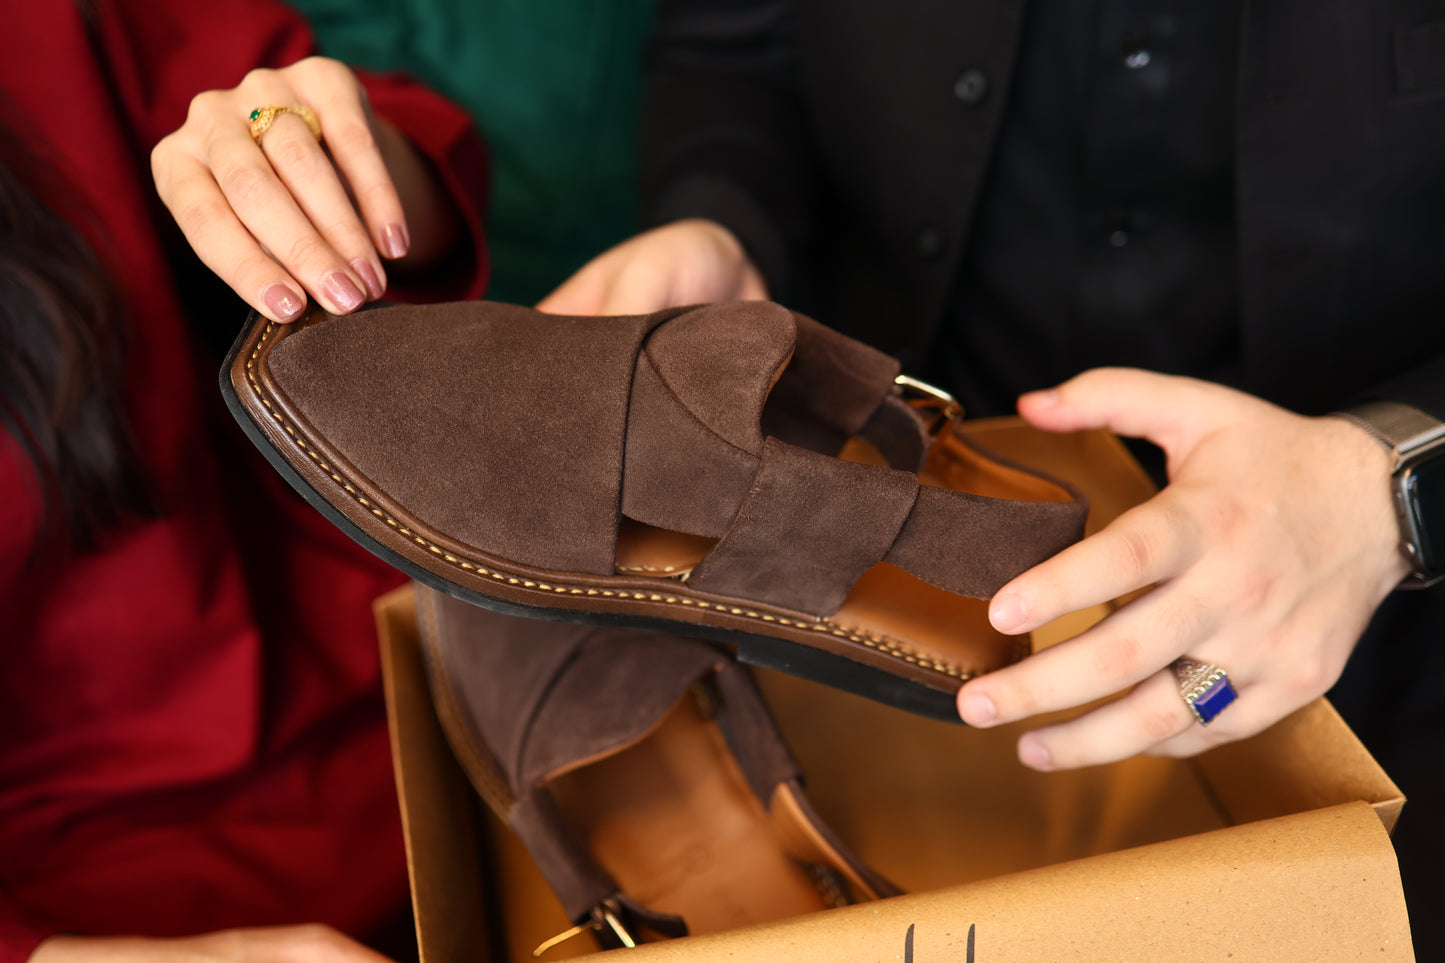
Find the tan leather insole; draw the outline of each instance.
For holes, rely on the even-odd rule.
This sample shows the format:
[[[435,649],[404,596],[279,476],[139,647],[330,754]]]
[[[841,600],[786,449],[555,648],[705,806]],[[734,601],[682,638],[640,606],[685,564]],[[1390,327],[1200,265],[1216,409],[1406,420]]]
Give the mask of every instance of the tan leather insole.
[[[694,935],[816,911],[829,906],[805,869],[785,851],[784,835],[773,832],[769,817],[749,787],[716,725],[702,715],[694,698],[685,696],[644,739],[611,757],[558,777],[548,784],[554,797],[595,858],[629,896],[650,910],[682,915]]]
[[[987,622],[987,601],[962,597],[932,585],[889,563],[878,563],[859,580],[831,621],[876,636],[881,636],[948,663],[968,668],[976,662],[976,648],[982,642],[988,648],[1011,644]],[[1044,501],[1068,501],[1071,495],[1059,486],[1030,473],[1001,464],[962,444],[936,445],[920,478],[920,483],[990,497]],[[618,532],[617,571],[680,576],[690,571],[714,544],[716,540],[653,528],[625,517]],[[885,466],[886,462],[869,443],[854,437],[838,455],[845,460]]]

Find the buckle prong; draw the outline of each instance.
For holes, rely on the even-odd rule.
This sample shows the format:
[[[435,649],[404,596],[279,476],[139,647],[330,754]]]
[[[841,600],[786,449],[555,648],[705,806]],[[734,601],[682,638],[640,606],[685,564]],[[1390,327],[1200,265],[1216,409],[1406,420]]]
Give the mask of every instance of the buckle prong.
[[[589,930],[601,932],[605,925],[625,948],[634,948],[638,943],[630,933],[617,915],[617,906],[610,900],[605,900],[592,909],[590,919],[576,925],[546,940],[535,948],[531,954],[534,959],[541,956],[555,947]]]
[[[906,392],[910,392],[915,396],[909,402],[916,407],[934,407],[937,411],[937,416],[930,430],[935,437],[948,425],[964,417],[964,408],[952,395],[933,385],[900,373],[895,378],[895,383]]]

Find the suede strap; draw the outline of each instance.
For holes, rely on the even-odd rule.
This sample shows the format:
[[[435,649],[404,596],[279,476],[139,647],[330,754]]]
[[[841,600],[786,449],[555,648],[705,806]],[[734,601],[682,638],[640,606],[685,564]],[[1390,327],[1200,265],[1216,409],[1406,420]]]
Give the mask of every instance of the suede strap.
[[[731,529],[693,570],[689,584],[701,591],[769,603],[821,616],[838,610],[854,583],[890,549],[911,509],[919,488],[917,477],[906,472],[838,460],[769,438],[765,444],[760,469]]]
[[[961,595],[986,599],[1018,573],[1039,563],[1081,536],[1087,508],[1081,501],[1016,501],[921,485],[909,472],[836,460],[768,438],[760,469],[731,529],[693,570],[689,583],[701,591],[769,603],[824,618],[839,610],[857,580],[879,561],[887,561],[936,586]]]
[[[621,509],[625,516],[656,527],[719,539],[731,528],[757,472],[766,434],[780,436],[794,445],[831,455],[871,424],[884,402],[893,402],[890,437],[908,437],[896,428],[908,414],[898,401],[894,381],[899,365],[894,359],[773,303],[746,302],[693,308],[651,331],[638,357],[629,401]],[[918,449],[904,445],[901,457],[916,459]]]

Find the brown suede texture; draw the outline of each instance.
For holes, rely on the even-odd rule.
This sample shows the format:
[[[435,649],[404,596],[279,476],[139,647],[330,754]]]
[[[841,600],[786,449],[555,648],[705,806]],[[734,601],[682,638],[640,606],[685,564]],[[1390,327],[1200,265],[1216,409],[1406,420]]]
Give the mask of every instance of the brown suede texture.
[[[775,395],[784,406],[805,413],[817,421],[832,425],[848,436],[858,434],[894,384],[900,365],[896,359],[835,331],[805,316],[794,314],[798,343],[793,361],[775,389]]]
[[[649,631],[530,620],[503,615],[432,592],[447,676],[460,703],[466,707],[479,735],[502,766],[511,786],[520,791],[579,759],[595,756],[638,737],[675,705],[689,686],[726,657],[706,644]]]
[[[1081,537],[1085,507],[1081,502],[1015,502],[919,485],[913,470],[923,448],[922,421],[898,396],[895,360],[775,304],[748,302],[674,309],[641,318],[583,318],[549,315],[511,305],[471,302],[424,307],[388,305],[294,329],[271,349],[269,369],[283,396],[321,437],[383,493],[428,529],[492,555],[556,572],[613,574],[620,514],[656,527],[720,540],[690,575],[696,590],[827,616],[838,610],[859,576],[883,559],[958,595],[988,597],[1011,578]],[[841,439],[862,432],[894,469],[832,459]]]
[[[544,789],[534,788],[520,797],[506,816],[507,823],[524,845],[561,904],[569,919],[577,923],[589,915],[594,907],[618,892],[619,886],[596,862],[579,833],[570,825],[552,797]]]
[[[771,302],[740,302],[694,308],[654,331],[645,344],[645,356],[678,404],[721,440],[735,448],[757,455],[761,448],[760,416],[776,375],[794,353],[796,328],[793,313]]]
[[[922,417],[896,393],[888,395],[860,431],[859,436],[873,445],[889,466],[913,472],[920,472],[925,462],[932,439]]]
[[[761,469],[731,530],[694,570],[689,583],[702,591],[773,604],[822,617],[836,612],[859,577],[881,559],[893,543],[910,512],[920,487],[916,476],[911,473],[841,461],[769,438],[765,444]]]
[[[717,706],[715,719],[752,790],[764,807],[771,805],[774,790],[779,783],[802,780],[801,768],[782,736],[749,670],[730,659],[714,679],[712,696]]]
[[[1081,538],[1087,508],[1079,502],[1028,502],[988,498],[968,493],[925,486],[920,489],[916,506],[884,559],[947,591],[976,598],[989,598],[1010,580]]]
[[[695,680],[711,672],[726,657],[705,644],[638,630],[525,620],[502,615],[417,586],[434,618],[421,621],[442,661],[431,682],[448,686],[482,752],[498,763],[514,803],[502,816],[520,837],[572,918],[576,918],[616,891],[616,884],[600,869],[543,786],[546,776],[579,760],[605,755],[642,735],[680,699]]]
[[[622,511],[627,517],[661,528],[719,539],[731,524],[755,474],[762,440],[755,421],[753,431],[758,437],[747,450],[732,446],[682,405],[658,375],[647,353],[638,358],[626,440]],[[755,419],[761,398],[745,407]]]
[[[613,567],[627,407],[637,351],[646,332],[670,315],[669,311],[641,318],[577,318],[552,316],[509,305],[471,302],[436,306],[389,306],[329,320],[290,334],[273,349],[269,363],[280,388],[322,437],[396,502],[427,525],[452,538],[504,558],[559,571],[610,573]]]

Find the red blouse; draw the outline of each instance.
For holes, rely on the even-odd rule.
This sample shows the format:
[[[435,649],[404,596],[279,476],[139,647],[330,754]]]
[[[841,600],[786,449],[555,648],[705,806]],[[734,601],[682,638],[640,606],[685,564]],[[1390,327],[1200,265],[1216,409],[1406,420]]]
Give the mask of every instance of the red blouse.
[[[49,933],[179,935],[235,926],[317,921],[363,935],[403,904],[406,881],[369,602],[400,579],[327,524],[268,470],[225,413],[215,386],[215,364],[196,346],[175,293],[177,276],[204,268],[193,258],[167,260],[178,235],[154,194],[149,171],[150,146],[181,124],[195,92],[234,87],[253,66],[281,66],[314,52],[311,34],[294,12],[271,0],[5,0],[0,111],[47,160],[65,192],[46,198],[76,223],[111,269],[130,312],[127,414],[162,517],[120,530],[96,553],[39,564],[34,561],[42,508],[30,468],[14,439],[0,430],[0,963],[19,963]],[[438,297],[475,296],[485,270],[479,218],[487,175],[483,150],[460,109],[400,78],[366,78],[372,103],[432,159],[461,205],[477,255],[474,269]],[[222,322],[239,328],[243,316],[228,302]]]

